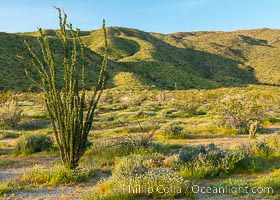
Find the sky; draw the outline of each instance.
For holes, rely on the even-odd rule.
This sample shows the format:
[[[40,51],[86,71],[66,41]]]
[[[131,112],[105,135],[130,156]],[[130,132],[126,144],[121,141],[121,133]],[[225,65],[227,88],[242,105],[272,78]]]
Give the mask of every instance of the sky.
[[[118,26],[130,28],[134,28],[149,32],[170,33],[179,32],[202,31],[229,31],[247,29],[267,28],[280,29],[280,0],[36,0],[0,0],[0,32],[26,32],[35,31],[39,28],[48,29],[58,29],[57,11],[53,7],[54,5],[61,8],[67,13],[69,22],[73,23],[73,26],[85,30],[92,30],[99,29],[102,24],[102,19],[106,19],[106,26]]]

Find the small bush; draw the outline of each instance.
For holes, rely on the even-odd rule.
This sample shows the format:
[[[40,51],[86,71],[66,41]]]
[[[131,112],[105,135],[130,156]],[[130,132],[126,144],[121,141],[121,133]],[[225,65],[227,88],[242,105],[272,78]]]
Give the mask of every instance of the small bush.
[[[218,148],[213,144],[206,146],[202,146],[196,147],[188,153],[181,151],[180,159],[181,158],[183,162],[181,169],[181,175],[184,177],[196,177],[200,178],[220,176],[233,172],[238,161],[240,161],[244,156],[240,153],[227,150],[227,151]]]
[[[181,124],[178,122],[174,122],[169,124],[164,127],[163,126],[162,133],[162,134],[165,138],[170,139],[175,139],[186,138],[186,133],[183,132],[183,128]]]
[[[237,96],[230,97],[226,97],[218,102],[218,105],[214,108],[214,112],[220,116],[220,119],[222,123],[228,127],[237,129],[248,133],[249,131],[250,122],[253,120],[261,121],[262,120],[272,111],[270,107],[272,106],[268,105],[264,105],[261,100],[258,99],[257,95],[253,95],[249,97],[245,95],[235,95]]]
[[[260,186],[264,188],[264,187],[268,187],[273,188],[273,193],[268,193],[264,194],[267,196],[276,195],[280,195],[280,170],[278,169],[268,174],[268,175],[261,178],[254,182],[254,186],[260,187]],[[279,198],[280,196],[278,196],[278,200]]]
[[[0,195],[2,195],[6,193],[12,192],[13,190],[14,189],[10,186],[9,185],[8,183],[0,183]]]
[[[253,173],[263,171],[265,168],[267,164],[267,159],[273,155],[274,155],[275,151],[275,149],[271,148],[266,142],[262,141],[261,142],[257,141],[259,142],[255,142],[244,144],[238,147],[238,151],[242,152],[243,156],[243,159],[242,159],[237,162],[237,169],[238,169],[244,172],[245,171]]]
[[[17,140],[14,151],[14,154],[18,155],[19,154],[30,154],[43,151],[49,149],[53,144],[53,142],[50,136],[43,134],[25,134],[27,135],[20,136]]]
[[[172,102],[173,106],[174,107],[190,114],[195,114],[201,112],[199,109],[205,102],[207,100],[201,95],[203,94],[194,91],[192,92],[189,93],[191,94],[183,93],[179,93],[181,92],[175,94],[176,101]]]
[[[264,142],[268,144],[271,148],[275,148],[274,149],[279,151],[280,149],[280,136],[278,135],[273,135],[269,137],[264,140]]]
[[[129,143],[126,143],[122,141],[124,140],[119,141],[118,139],[108,139],[108,141],[100,142],[94,142],[93,144],[85,154],[85,155],[84,159],[94,164],[96,167],[101,168],[107,167],[111,168],[114,162],[116,157],[119,157],[126,156],[132,153],[134,150],[133,146]]]
[[[18,138],[19,136],[17,133],[8,131],[4,131],[0,132],[0,139],[11,138]]]
[[[0,155],[4,155],[7,154],[7,150],[8,144],[3,142],[0,142]]]
[[[265,167],[265,162],[263,158],[257,157],[253,155],[247,154],[242,154],[244,155],[243,159],[242,159],[236,163],[236,169],[237,171],[246,172],[254,173],[263,171],[263,170]]]
[[[23,110],[19,109],[18,104],[17,106],[17,101],[13,100],[12,100],[5,102],[3,105],[2,112],[1,110],[0,115],[3,120],[5,125],[12,128],[16,128],[21,119]]]
[[[257,157],[267,158],[272,155],[274,151],[273,150],[265,141],[258,141],[256,142],[252,142],[247,144],[243,144],[240,148],[243,152],[245,154],[249,155],[253,155]]]
[[[135,199],[139,198],[148,199],[168,199],[183,198],[194,199],[196,198],[195,194],[191,191],[190,182],[185,180],[172,170],[167,168],[163,169],[156,168],[149,170],[143,174],[136,174],[133,176],[125,177],[127,176],[115,177],[114,176],[109,179],[99,182],[93,194],[88,195],[85,199]],[[104,198],[100,198],[101,195]]]
[[[157,121],[149,121],[150,125],[146,125],[144,126],[138,121],[137,120],[138,126],[129,127],[128,124],[123,122],[119,120],[119,121],[122,125],[124,127],[123,129],[126,133],[127,131],[127,139],[136,147],[146,147],[150,146],[158,129],[159,129],[160,123]],[[137,134],[132,134],[134,133],[139,133]]]
[[[132,107],[140,106],[146,99],[146,97],[142,95],[144,94],[141,94],[137,95],[131,95],[130,97],[126,96],[124,96],[120,99],[121,105],[120,104],[120,109],[126,109]]]
[[[30,170],[23,174],[17,178],[16,177],[16,182],[22,185],[30,185],[34,186],[41,185],[45,185],[54,186],[64,184],[62,185],[69,184],[73,184],[79,182],[84,182],[88,180],[89,178],[93,177],[96,171],[93,169],[89,168],[85,169],[81,169],[71,170],[64,167],[60,165],[58,165],[51,167],[47,167],[36,165]]]
[[[131,154],[131,155],[117,159],[115,167],[113,171],[113,175],[116,176],[125,176],[127,177],[132,176],[135,174],[143,174],[148,171],[148,170],[152,164],[153,160],[148,158],[149,157],[141,155],[135,154]]]
[[[271,199],[279,199],[280,190],[280,186],[279,169],[270,173],[265,176],[260,176],[262,177],[248,179],[248,178],[237,179],[235,178],[230,178],[222,181],[217,184],[212,185],[213,188],[221,188],[219,187],[227,188],[231,188],[235,187],[240,188],[238,187],[243,188],[247,187],[247,191],[245,190],[228,190],[226,191],[227,193],[235,196],[239,196],[248,195],[248,190],[252,195],[250,199],[255,199],[256,195],[258,195],[259,199],[262,197],[273,196],[273,198],[268,198]],[[255,188],[259,188],[259,190],[252,190],[253,186]],[[269,199],[267,198],[261,198],[264,199]]]
[[[136,174],[143,174],[150,170],[150,169],[161,168],[170,168],[174,169],[176,168],[179,161],[179,159],[178,155],[164,156],[163,154],[155,153],[154,153],[146,155],[132,154],[128,156],[117,159],[115,167],[113,171],[113,175],[116,176],[127,176],[125,177],[133,176]]]
[[[16,162],[12,160],[0,160],[0,167],[4,167],[12,165]],[[1,154],[0,153],[0,155],[1,155]]]

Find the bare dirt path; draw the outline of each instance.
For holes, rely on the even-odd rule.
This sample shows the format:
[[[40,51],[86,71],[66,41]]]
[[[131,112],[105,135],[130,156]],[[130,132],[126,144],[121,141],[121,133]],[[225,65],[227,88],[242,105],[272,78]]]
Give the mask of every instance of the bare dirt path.
[[[190,137],[192,138],[184,139],[176,139],[168,140],[168,143],[175,144],[180,144],[199,145],[205,145],[213,143],[214,144],[217,146],[224,148],[228,148],[228,149],[235,146],[252,141],[253,140],[249,139],[248,135],[225,136],[219,136],[199,135],[194,135]],[[279,133],[274,133],[272,134],[265,134],[257,135],[257,140],[263,140],[263,139],[271,137],[273,135],[275,135]]]

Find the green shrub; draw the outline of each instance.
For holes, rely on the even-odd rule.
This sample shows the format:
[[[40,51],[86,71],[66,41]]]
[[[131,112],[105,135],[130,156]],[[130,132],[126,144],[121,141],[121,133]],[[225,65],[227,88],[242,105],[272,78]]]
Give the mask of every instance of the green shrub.
[[[227,193],[236,196],[247,195],[251,195],[251,199],[255,199],[255,198],[257,194],[259,198],[265,196],[273,196],[273,198],[268,198],[270,199],[279,199],[280,189],[280,176],[279,170],[276,170],[264,176],[256,178],[249,178],[251,179],[245,178],[238,179],[236,178],[230,178],[222,181],[217,184],[212,185],[213,188],[221,188],[219,187],[228,188],[232,188],[234,187],[239,188],[243,188],[247,187],[247,190],[226,190]],[[260,190],[256,190],[256,189],[252,190],[253,186],[255,188],[260,188]]]
[[[185,180],[172,170],[167,168],[163,169],[155,168],[157,169],[152,169],[142,174],[136,174],[132,176],[127,177],[127,176],[116,177],[114,176],[109,179],[99,182],[93,194],[88,195],[85,199],[135,199],[140,198],[151,199],[166,199],[185,198],[192,199],[196,198],[195,194],[191,191],[190,182]],[[100,198],[101,195],[104,198]]]
[[[236,170],[244,172],[248,172],[252,173],[259,172],[263,171],[265,167],[265,163],[264,159],[263,159],[259,157],[253,156],[255,155],[244,154],[244,155],[243,159],[242,159],[236,163]]]
[[[14,154],[30,154],[43,151],[43,150],[47,150],[49,148],[53,145],[53,142],[50,136],[43,134],[27,134],[20,136],[17,140],[14,150]]]
[[[266,176],[262,177],[254,182],[253,185],[257,187],[269,187],[273,188],[273,193],[268,193],[264,194],[267,196],[276,195],[280,195],[280,170],[278,169],[270,173]],[[279,198],[280,196],[278,196],[278,200]]]
[[[278,150],[279,152],[280,148],[280,135],[272,135],[267,138],[265,138],[264,142],[268,144],[271,148],[274,148],[274,150]]]
[[[14,191],[13,190],[13,188],[11,186],[10,187],[8,183],[0,183],[0,195],[2,195],[6,193]]]
[[[200,178],[220,176],[233,172],[238,161],[239,161],[244,157],[241,153],[228,150],[226,151],[218,148],[213,144],[209,144],[211,145],[205,146],[195,147],[195,149],[189,153],[181,152],[182,155],[179,157],[184,161],[180,169],[182,177],[196,177]]]
[[[116,157],[120,157],[129,155],[129,154],[133,153],[134,149],[132,145],[129,143],[123,143],[118,140],[116,141],[112,139],[108,139],[108,141],[100,142],[99,143],[95,142],[93,144],[86,153],[84,159],[82,160],[86,160],[94,164],[96,167],[101,168],[109,166],[110,167],[114,162]]]
[[[17,134],[17,133],[9,131],[1,131],[0,134],[0,139],[11,138],[16,138],[20,136]]]
[[[126,109],[132,107],[141,106],[142,103],[146,100],[146,96],[145,96],[142,94],[134,94],[129,97],[127,96],[123,96],[120,100],[121,104],[120,105],[120,109]]]
[[[12,160],[0,160],[0,167],[4,167],[12,165],[16,162]],[[1,156],[1,152],[0,154]]]
[[[127,176],[125,177],[133,176],[136,174],[143,174],[150,170],[150,169],[161,168],[170,168],[174,169],[176,168],[179,161],[179,159],[178,155],[164,156],[163,154],[157,153],[154,153],[145,155],[136,154],[132,154],[128,156],[120,158],[117,158],[115,167],[113,171],[113,175],[116,176]]]
[[[131,154],[131,155],[117,159],[115,167],[113,171],[113,175],[116,176],[125,176],[127,177],[132,176],[135,174],[143,174],[148,171],[149,168],[153,161],[145,156],[136,154]]]
[[[3,104],[2,109],[0,113],[0,115],[3,120],[5,125],[12,128],[16,128],[22,117],[22,114],[23,110],[22,110],[18,107],[17,102],[16,100],[9,100],[11,101],[7,101]]]
[[[193,90],[188,93],[185,93],[179,92],[175,94],[176,101],[172,102],[173,106],[174,107],[190,114],[196,114],[200,112],[199,109],[205,102],[206,100],[200,92]]]
[[[266,160],[274,154],[275,150],[270,147],[266,142],[262,141],[261,142],[257,141],[258,142],[254,142],[248,143],[238,147],[238,151],[242,152],[243,156],[243,159],[239,160],[237,163],[237,169],[238,169],[244,172],[245,171],[253,173],[255,172],[259,172],[264,170],[267,163]]]
[[[170,139],[175,139],[186,138],[186,133],[183,132],[183,128],[181,124],[178,122],[173,122],[166,125],[166,126],[162,128],[162,134],[165,138]]]
[[[264,141],[259,141],[255,142],[251,142],[246,144],[241,145],[240,148],[243,152],[245,154],[249,155],[253,155],[257,157],[267,158],[273,154],[274,150]]]
[[[153,151],[167,155],[178,154],[179,150],[182,149],[182,145],[180,144],[166,144],[158,142],[154,142],[151,147],[153,148]]]
[[[96,170],[92,169],[93,168],[71,170],[66,168],[65,167],[60,165],[56,165],[52,167],[48,167],[36,165],[31,169],[25,173],[16,178],[16,182],[22,185],[30,185],[34,186],[41,185],[47,185],[52,186],[64,184],[71,184],[79,182],[84,182],[95,175]]]
[[[214,108],[214,112],[220,116],[220,121],[221,119],[222,123],[231,128],[234,128],[248,133],[249,129],[249,125],[252,120],[257,120],[259,121],[263,119],[270,113],[272,109],[270,105],[265,105],[262,100],[260,100],[258,96],[254,94],[249,97],[245,95],[238,95],[231,97],[226,97],[218,102],[218,105]]]
[[[265,142],[256,142],[251,145],[250,150],[254,155],[267,158],[268,157],[273,154],[273,149]]]

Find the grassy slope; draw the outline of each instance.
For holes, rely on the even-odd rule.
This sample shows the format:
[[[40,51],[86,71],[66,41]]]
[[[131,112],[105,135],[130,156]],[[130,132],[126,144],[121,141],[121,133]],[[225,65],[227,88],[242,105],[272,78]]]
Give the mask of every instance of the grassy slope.
[[[280,53],[279,30],[263,29],[242,31],[226,32],[201,32],[177,33],[165,35],[156,33],[149,33],[133,29],[114,27],[110,27],[108,31],[110,50],[110,56],[109,73],[110,77],[109,86],[118,85],[119,81],[115,81],[120,77],[133,74],[133,79],[127,77],[127,80],[136,81],[138,85],[141,84],[148,86],[154,85],[163,89],[168,89],[207,88],[235,86],[241,86],[252,83],[280,84],[280,74],[279,65]],[[30,33],[10,34],[4,33],[0,33],[0,89],[8,89],[25,90],[30,87],[30,83],[24,75],[24,68],[32,68],[25,48],[22,41],[26,38],[36,50],[37,49],[36,40],[37,32]],[[86,56],[89,68],[88,80],[94,80],[101,60],[102,48],[103,43],[101,30],[89,31],[82,32],[82,38],[87,47]],[[47,30],[47,34],[52,38],[53,47],[55,47],[55,57],[60,60],[62,52],[52,30]],[[92,85],[95,81],[88,81],[88,85]]]

